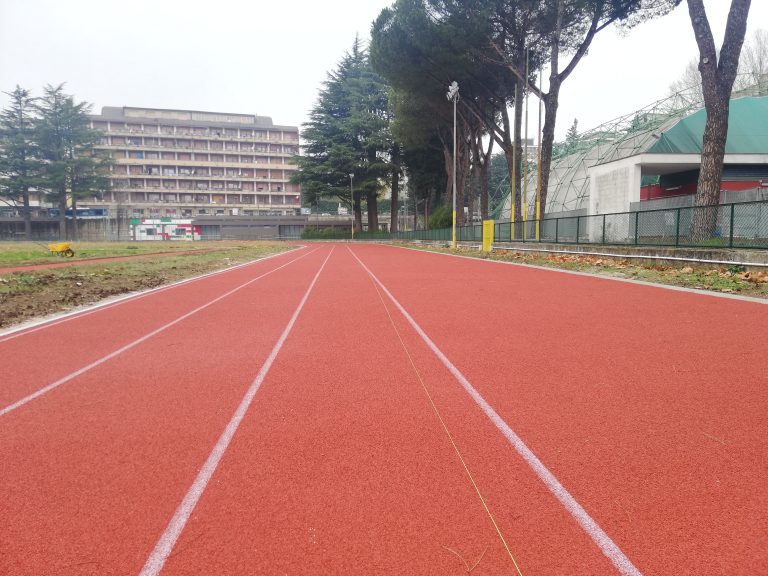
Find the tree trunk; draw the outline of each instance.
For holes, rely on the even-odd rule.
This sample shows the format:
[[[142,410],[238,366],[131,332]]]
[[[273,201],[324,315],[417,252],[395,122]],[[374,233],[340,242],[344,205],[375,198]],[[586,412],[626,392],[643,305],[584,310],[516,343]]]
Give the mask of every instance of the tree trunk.
[[[543,218],[546,211],[546,204],[555,133],[555,129],[558,106],[560,83],[559,79],[554,79],[550,78],[550,90],[544,99],[545,115],[545,120],[542,132],[542,137],[540,155],[541,166],[540,171],[541,176],[540,185],[540,217]]]
[[[459,128],[461,137],[457,144],[458,148],[457,183],[457,199],[456,203],[457,215],[457,227],[466,225],[466,219],[464,213],[465,204],[469,201],[467,208],[468,216],[471,222],[472,216],[471,209],[472,211],[473,190],[471,179],[471,165],[472,147],[471,143],[472,135],[468,124],[464,120]]]
[[[481,220],[487,220],[489,216],[489,210],[488,183],[490,166],[492,159],[492,155],[494,143],[493,137],[489,141],[487,150],[482,151],[482,141],[478,142],[478,147],[481,151],[483,160],[479,167],[479,171],[478,175],[479,179],[480,213]]]
[[[523,105],[519,100],[524,88],[524,83],[518,78],[516,84],[516,91],[517,99],[514,110],[514,147],[512,153],[507,154],[507,161],[510,174],[514,199],[515,221],[522,221],[522,133]]]
[[[353,205],[354,229],[356,233],[362,232],[362,221],[361,204],[360,193],[356,190],[353,195]]]
[[[443,197],[443,204],[450,206],[452,206],[453,180],[453,158],[451,149],[445,145],[443,145],[444,161],[445,170],[447,178],[445,190]]]
[[[476,202],[476,181],[475,174],[471,173],[469,175],[467,186],[467,213],[466,224],[472,224],[474,221]]]
[[[488,207],[488,175],[490,160],[490,154],[480,168],[479,175],[480,212],[481,220],[487,220],[489,216]]]
[[[521,206],[520,201],[520,196],[517,184],[519,184],[519,179],[516,184],[517,177],[513,178],[513,173],[516,177],[519,172],[515,173],[515,165],[519,157],[515,158],[514,148],[510,149],[505,149],[504,153],[510,178],[511,209],[513,212],[515,221],[520,221],[522,218]]]
[[[703,208],[719,204],[724,155],[728,128],[729,98],[725,99],[706,107],[707,116],[703,138],[700,172],[695,200],[695,207],[692,222],[692,238],[695,243],[703,241],[714,236],[716,232],[718,210],[714,208]]]
[[[368,221],[368,228],[369,232],[375,232],[379,230],[378,221],[378,207],[377,202],[378,200],[376,192],[369,192],[366,197]]]
[[[549,92],[543,97],[545,112],[545,119],[541,137],[539,159],[540,164],[539,169],[540,177],[539,192],[539,201],[540,205],[539,218],[543,219],[546,212],[546,204],[554,141],[554,136],[561,84],[581,57],[579,53],[583,55],[594,34],[596,20],[592,21],[592,27],[571,61],[561,75],[559,71],[559,52],[562,29],[562,21],[565,2],[562,0],[558,0],[555,29],[553,33],[550,56],[550,67]]]
[[[400,154],[399,147],[395,146],[392,151],[392,170],[391,193],[391,207],[390,232],[394,233],[398,231],[399,197]]]
[[[78,232],[77,209],[77,202],[75,197],[73,193],[72,198],[72,209],[73,213],[71,233],[71,239],[76,242],[78,238]]]
[[[29,193],[29,189],[25,189],[22,193],[24,226],[25,236],[25,240],[32,240],[31,212]]]
[[[58,196],[59,212],[59,240],[63,241],[67,239],[66,212],[67,207],[66,204],[66,193],[64,190],[60,190]]]
[[[457,153],[459,157],[457,165],[456,184],[456,224],[457,228],[465,224],[464,210],[465,200],[465,188],[466,168],[465,164],[468,164],[468,155],[462,154],[461,147]]]
[[[695,207],[692,222],[692,239],[695,244],[716,236],[718,209],[705,207],[719,204],[722,173],[728,127],[730,96],[738,69],[738,62],[746,31],[746,26],[751,0],[732,0],[725,35],[718,59],[717,52],[702,0],[688,0],[689,14],[700,54],[699,69],[702,79],[702,89],[705,103],[706,119],[702,145],[701,166],[695,200]]]

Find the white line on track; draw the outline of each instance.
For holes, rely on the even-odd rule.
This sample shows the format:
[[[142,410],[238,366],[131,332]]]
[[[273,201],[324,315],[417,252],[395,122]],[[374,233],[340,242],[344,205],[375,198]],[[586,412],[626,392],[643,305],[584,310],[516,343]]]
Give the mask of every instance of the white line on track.
[[[57,315],[5,331],[0,333],[0,343],[23,336],[66,322],[117,306],[129,301],[133,301],[193,282],[235,270],[288,254],[306,247],[302,246],[293,250],[272,255],[224,269],[184,279],[170,284],[125,295],[89,306],[85,308]]]
[[[333,247],[310,284],[288,323],[236,410],[234,414],[185,496],[143,567],[140,576],[155,576],[159,574],[196,506],[259,389],[286,340],[328,260],[333,252]]]
[[[640,572],[631,561],[557,479],[492,407],[487,402],[468,380],[435,344],[413,318],[383,284],[352,250],[347,247],[362,267],[381,288],[426,344],[454,376],[470,396],[552,493],[578,523],[623,576],[642,576]]]
[[[5,407],[0,410],[0,417],[9,413],[54,389],[102,364],[158,334],[244,288],[253,283],[297,261],[314,252],[314,249],[282,265],[256,277],[244,283],[166,324],[133,341],[66,376]]]

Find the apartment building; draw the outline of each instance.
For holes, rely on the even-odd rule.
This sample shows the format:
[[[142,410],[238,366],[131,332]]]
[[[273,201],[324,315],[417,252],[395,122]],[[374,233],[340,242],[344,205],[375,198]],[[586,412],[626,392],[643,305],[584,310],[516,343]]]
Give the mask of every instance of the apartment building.
[[[124,209],[129,216],[151,218],[187,218],[200,216],[257,215],[287,216],[300,213],[300,187],[289,182],[296,168],[293,157],[299,153],[298,127],[274,125],[269,117],[242,114],[127,107],[104,107],[101,114],[91,116],[91,127],[105,133],[99,148],[109,151],[113,159],[111,191],[98,201],[80,203],[91,206],[108,206],[112,209]]]

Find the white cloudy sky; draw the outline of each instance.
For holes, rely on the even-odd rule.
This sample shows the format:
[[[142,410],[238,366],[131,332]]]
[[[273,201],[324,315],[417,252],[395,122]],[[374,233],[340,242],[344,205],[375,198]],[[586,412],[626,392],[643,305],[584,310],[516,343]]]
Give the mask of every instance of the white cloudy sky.
[[[297,125],[303,122],[316,98],[318,86],[358,35],[367,39],[372,21],[391,0],[207,0],[0,0],[0,91],[10,91],[17,83],[39,94],[43,84],[66,82],[69,93],[94,104],[95,111],[107,105],[190,109],[270,115],[276,124]],[[597,37],[588,55],[562,87],[558,132],[561,136],[576,117],[582,131],[660,99],[697,52],[685,2],[670,15],[639,27],[623,38],[609,29]],[[729,1],[709,0],[704,2],[719,46],[724,31]],[[748,33],[759,27],[768,27],[768,1],[752,0]],[[8,101],[0,95],[1,106]]]

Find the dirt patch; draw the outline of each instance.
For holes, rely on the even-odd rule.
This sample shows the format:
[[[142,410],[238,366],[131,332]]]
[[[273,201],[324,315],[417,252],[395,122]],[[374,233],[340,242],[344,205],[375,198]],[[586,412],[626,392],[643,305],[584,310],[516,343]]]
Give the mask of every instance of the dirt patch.
[[[12,325],[55,313],[68,311],[114,296],[155,287],[260,258],[291,248],[283,243],[250,243],[212,252],[165,255],[161,258],[112,261],[98,265],[85,262],[62,268],[0,274],[0,328],[6,328]]]
[[[122,260],[128,260],[144,258],[164,257],[180,255],[195,254],[217,251],[222,251],[222,248],[206,248],[194,250],[171,252],[161,252],[123,256],[113,256],[94,258],[83,260],[66,260],[59,262],[55,262],[40,264],[29,264],[20,266],[4,268],[0,268],[0,275],[18,272],[25,272],[34,270],[38,270],[90,265]]]

